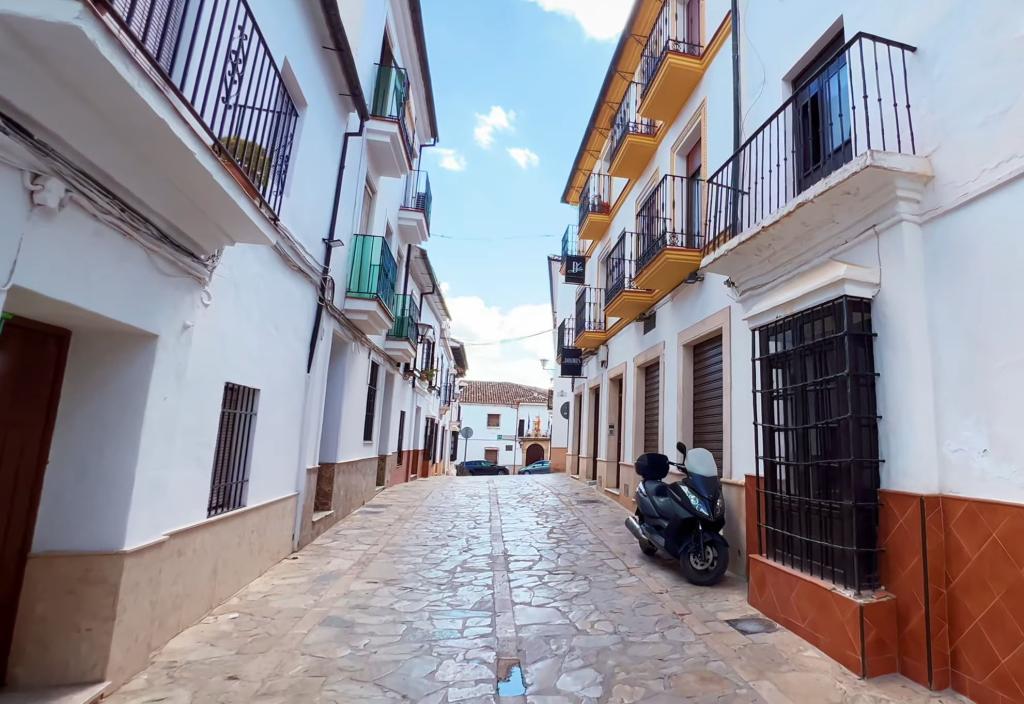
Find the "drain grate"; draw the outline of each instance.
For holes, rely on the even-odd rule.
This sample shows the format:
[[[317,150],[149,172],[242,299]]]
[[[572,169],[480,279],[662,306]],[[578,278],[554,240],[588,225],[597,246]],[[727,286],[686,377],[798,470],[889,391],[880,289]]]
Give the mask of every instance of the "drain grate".
[[[739,632],[746,635],[775,632],[778,627],[776,623],[768,619],[759,617],[742,617],[744,618],[730,619],[726,620],[726,623]]]
[[[604,503],[599,499],[585,498],[587,499],[578,499],[576,503],[583,504],[599,504]]]
[[[524,696],[526,693],[526,686],[522,670],[521,665],[518,659],[506,658],[498,660],[498,679],[496,685],[496,694],[500,697]]]

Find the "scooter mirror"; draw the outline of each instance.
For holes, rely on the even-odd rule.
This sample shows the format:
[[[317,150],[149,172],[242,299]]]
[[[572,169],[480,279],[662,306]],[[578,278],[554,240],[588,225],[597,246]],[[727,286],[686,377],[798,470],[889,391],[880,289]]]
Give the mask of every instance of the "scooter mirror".
[[[687,453],[687,447],[683,442],[679,441],[676,444],[677,450],[682,454],[684,461]]]

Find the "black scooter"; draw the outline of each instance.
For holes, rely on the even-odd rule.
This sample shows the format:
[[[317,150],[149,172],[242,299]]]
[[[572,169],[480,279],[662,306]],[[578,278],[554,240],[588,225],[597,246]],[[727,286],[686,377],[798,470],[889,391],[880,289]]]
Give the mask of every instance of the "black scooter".
[[[721,532],[725,524],[725,505],[716,463],[711,453],[704,448],[695,448],[688,453],[685,445],[679,441],[677,448],[683,456],[683,463],[671,462],[666,455],[655,453],[642,454],[636,461],[636,471],[642,478],[635,495],[637,507],[635,515],[626,519],[625,525],[637,539],[641,550],[645,555],[652,556],[663,550],[678,561],[685,578],[694,585],[709,586],[719,582],[728,568],[729,546]],[[682,470],[685,475],[680,481],[668,484],[663,481],[672,465]]]

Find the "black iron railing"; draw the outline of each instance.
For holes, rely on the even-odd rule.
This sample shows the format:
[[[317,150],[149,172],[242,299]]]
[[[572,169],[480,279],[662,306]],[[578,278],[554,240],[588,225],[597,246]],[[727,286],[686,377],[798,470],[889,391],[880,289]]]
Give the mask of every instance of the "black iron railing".
[[[619,236],[611,250],[604,260],[606,278],[605,299],[605,306],[610,305],[624,290],[637,288],[633,281],[637,268],[638,237],[636,233],[624,230]]]
[[[575,326],[574,340],[579,338],[583,334],[587,332],[602,332],[606,329],[604,309],[604,289],[587,286],[581,286],[577,293],[574,322]]]
[[[420,319],[420,311],[413,295],[407,294],[397,294],[395,298],[395,319],[391,329],[388,333],[388,337],[405,340],[416,346],[418,338],[418,326]]]
[[[678,0],[664,0],[657,18],[643,50],[640,66],[640,74],[643,85],[643,94],[645,94],[667,54],[673,52],[697,56],[702,55],[703,49],[700,43],[699,10],[699,0],[693,0],[688,4],[694,6],[689,11],[694,14],[687,16],[687,8],[681,8]]]
[[[821,69],[797,86],[792,95],[708,180],[707,254],[714,251],[724,243],[774,214],[799,194],[869,149],[908,154],[916,153],[906,65],[907,53],[916,51],[915,47],[861,32],[841,47]]]
[[[752,339],[756,473],[759,496],[757,522],[760,527],[758,552],[770,559],[858,591],[878,587],[879,458],[871,302],[867,299],[842,297],[753,330]]]
[[[132,40],[203,127],[221,156],[238,168],[271,211],[279,212],[285,188],[298,113],[247,0],[100,0],[127,36]]]
[[[406,184],[402,207],[422,212],[429,228],[432,204],[432,193],[428,173],[424,170],[413,170],[406,177]]]
[[[395,289],[397,274],[397,264],[386,240],[379,236],[356,234],[351,240],[350,268],[348,280],[347,295],[354,298],[376,298],[394,315],[396,310]]]
[[[563,234],[561,242],[561,252],[564,263],[565,258],[571,255],[585,255],[585,247],[578,237],[578,226],[574,224],[570,224],[566,228]]]
[[[566,348],[571,348],[575,347],[575,321],[574,317],[570,316],[560,322],[557,329],[556,342],[556,361],[560,363],[564,357],[563,353]]]
[[[415,160],[415,128],[409,105],[410,84],[406,70],[398,66],[377,64],[377,75],[370,113],[374,117],[397,122],[410,164]]]
[[[641,271],[666,247],[700,249],[704,246],[701,230],[702,180],[676,175],[666,175],[645,199],[638,210],[636,218],[637,236],[637,271]]]
[[[653,136],[657,130],[656,122],[639,115],[638,110],[643,84],[636,82],[631,82],[628,87],[613,121],[610,140],[612,145],[610,159],[614,160],[626,137],[633,135]]]
[[[609,214],[611,209],[611,179],[608,174],[596,173],[591,173],[587,179],[581,192],[578,208],[579,225],[582,226],[585,219],[589,214]]]

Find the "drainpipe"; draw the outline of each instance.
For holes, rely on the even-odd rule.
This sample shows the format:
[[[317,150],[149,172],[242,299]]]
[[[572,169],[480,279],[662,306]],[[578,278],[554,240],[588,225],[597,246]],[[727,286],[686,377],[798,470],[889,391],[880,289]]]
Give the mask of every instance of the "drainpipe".
[[[327,283],[330,276],[330,268],[333,252],[336,245],[340,244],[335,236],[340,206],[340,201],[348,149],[350,139],[354,137],[361,137],[365,126],[365,120],[360,116],[358,130],[344,133],[336,180],[332,207],[327,236],[324,240],[325,251],[320,288],[320,293],[315,313],[314,324],[310,339],[306,374],[310,373],[316,349],[317,341],[322,323],[324,309],[327,303]]]
[[[732,43],[733,123],[733,155],[735,156],[740,147],[742,127],[741,123],[742,117],[741,113],[740,54],[741,28],[738,0],[731,0]],[[733,231],[732,236],[738,235],[739,201],[738,193],[739,187],[739,160],[734,158],[731,173],[732,202],[731,225]]]

